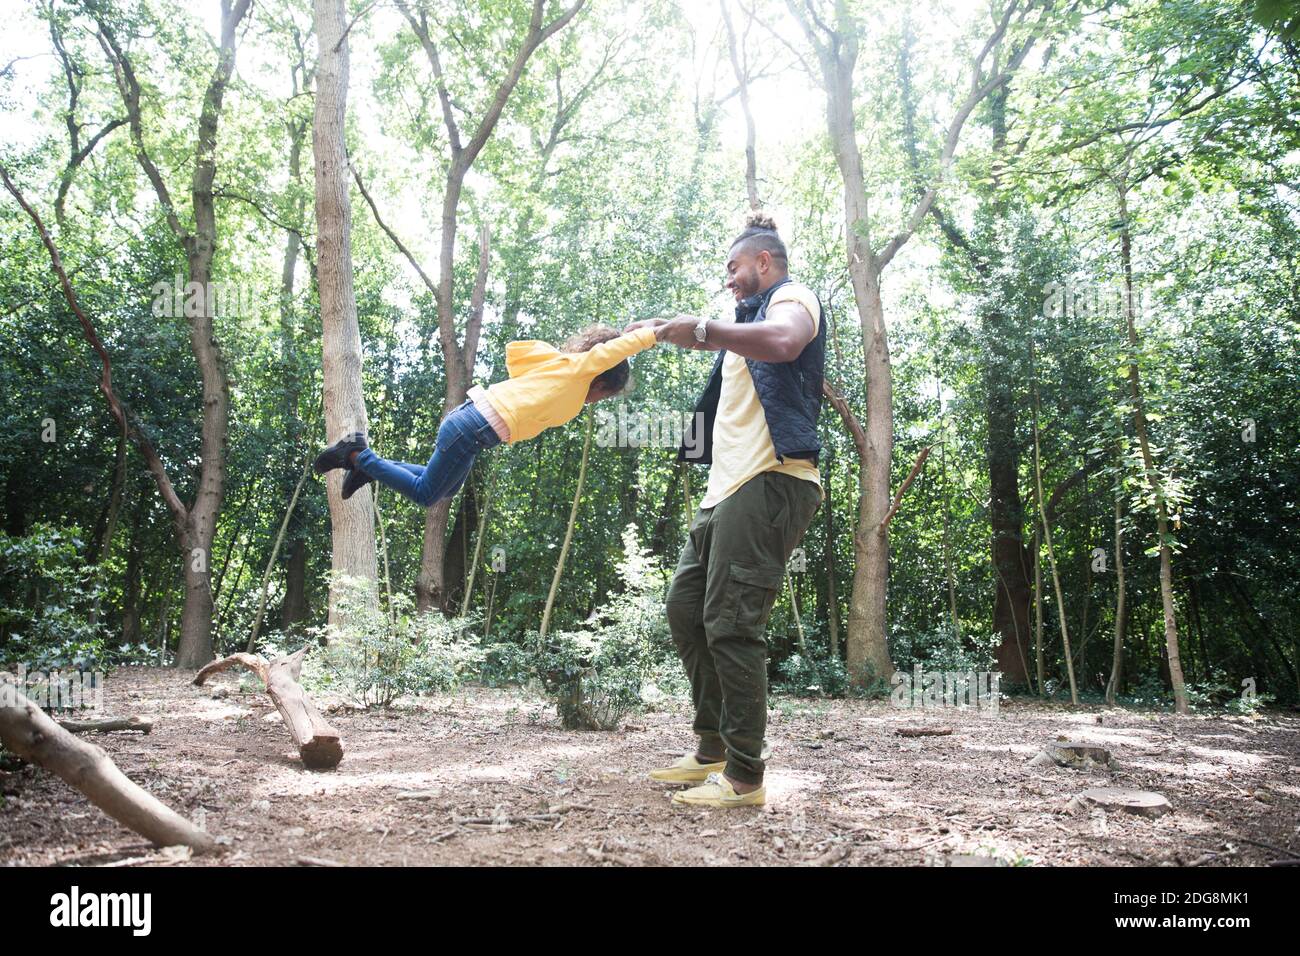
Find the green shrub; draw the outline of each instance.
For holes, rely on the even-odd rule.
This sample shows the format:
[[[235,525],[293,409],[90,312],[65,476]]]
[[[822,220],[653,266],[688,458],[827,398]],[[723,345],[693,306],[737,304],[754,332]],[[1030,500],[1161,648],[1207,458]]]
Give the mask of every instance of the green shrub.
[[[577,629],[550,633],[536,663],[545,690],[554,701],[563,726],[572,729],[616,729],[623,718],[642,709],[656,676],[665,672],[671,646],[664,606],[668,580],[650,554],[638,545],[636,525],[629,525],[623,533],[624,557],[618,568],[622,589]]]
[[[438,613],[416,613],[409,596],[394,593],[389,608],[379,606],[369,581],[342,576],[338,577],[336,610],[346,623],[340,627],[329,625],[314,630],[327,643],[320,657],[321,682],[338,690],[363,707],[390,706],[399,696],[453,689],[478,668],[484,655],[470,631],[473,622],[466,619],[449,619]]]
[[[498,642],[487,645],[483,648],[482,666],[479,679],[485,685],[491,687],[502,687],[523,685],[536,677],[537,658],[534,639],[533,645],[529,645],[506,642]]]
[[[1186,692],[1189,705],[1193,710],[1213,710],[1222,709],[1235,714],[1254,716],[1260,709],[1274,702],[1274,695],[1257,693],[1248,698],[1243,695],[1241,684],[1234,684],[1221,668],[1214,668],[1206,681],[1186,683]],[[1168,691],[1167,696],[1171,704],[1173,700],[1172,691]]]
[[[806,641],[806,654],[795,653],[780,663],[777,668],[780,677],[775,688],[790,695],[812,697],[844,697],[850,688],[847,669],[843,661],[831,655],[828,648],[819,641],[813,642],[811,632]]]

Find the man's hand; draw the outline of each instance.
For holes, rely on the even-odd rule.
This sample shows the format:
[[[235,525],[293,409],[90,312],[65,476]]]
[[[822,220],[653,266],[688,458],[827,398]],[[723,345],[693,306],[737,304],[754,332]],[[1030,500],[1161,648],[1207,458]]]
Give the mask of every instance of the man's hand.
[[[658,341],[665,342],[682,348],[696,350],[717,350],[720,346],[713,342],[708,340],[702,343],[697,340],[695,333],[695,329],[699,322],[699,317],[682,314],[656,327],[655,331]]]

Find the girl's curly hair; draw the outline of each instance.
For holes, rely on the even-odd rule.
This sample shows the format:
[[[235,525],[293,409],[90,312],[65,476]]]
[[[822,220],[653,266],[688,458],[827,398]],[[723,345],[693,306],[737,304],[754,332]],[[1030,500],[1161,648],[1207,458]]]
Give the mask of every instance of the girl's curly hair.
[[[597,345],[619,337],[620,333],[607,325],[595,324],[584,329],[567,339],[560,350],[567,353],[579,353],[588,351]],[[592,384],[599,384],[608,395],[617,395],[626,389],[630,380],[630,363],[625,359],[595,377]]]

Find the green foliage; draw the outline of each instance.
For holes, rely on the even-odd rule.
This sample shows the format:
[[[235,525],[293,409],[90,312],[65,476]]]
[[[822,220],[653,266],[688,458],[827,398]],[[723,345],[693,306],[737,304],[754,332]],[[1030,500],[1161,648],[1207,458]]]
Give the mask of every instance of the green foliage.
[[[536,677],[536,660],[535,645],[506,642],[497,642],[484,645],[483,663],[479,679],[485,685],[491,687],[501,687],[522,685]]]
[[[1246,696],[1240,683],[1234,683],[1222,669],[1214,668],[1206,681],[1188,681],[1187,694],[1189,705],[1195,710],[1225,710],[1230,713],[1245,716],[1254,716],[1274,702],[1275,698],[1272,694],[1257,694]]]
[[[849,689],[848,673],[844,661],[830,655],[829,650],[815,644],[810,646],[807,654],[795,653],[778,664],[780,679],[775,686],[780,691],[797,696],[818,697],[844,697]]]
[[[995,668],[995,651],[999,643],[998,635],[967,634],[959,637],[951,627],[945,626],[932,631],[915,634],[901,633],[892,636],[891,656],[898,669],[908,671],[918,662],[925,670],[992,672]]]
[[[475,672],[482,662],[482,650],[470,633],[473,622],[466,619],[448,619],[437,613],[421,614],[414,611],[413,602],[405,595],[395,594],[389,607],[380,607],[368,582],[343,576],[338,579],[337,613],[346,624],[315,629],[315,634],[326,643],[321,655],[322,685],[339,690],[362,707],[389,707],[398,697],[453,689]]]
[[[86,671],[106,668],[108,661],[104,628],[93,619],[103,591],[97,568],[82,565],[78,549],[83,546],[76,529],[61,529],[49,524],[37,524],[24,536],[14,538],[0,531],[0,662],[22,663],[30,670],[72,669]]]
[[[1093,548],[1114,549],[1112,506],[1120,500],[1129,613],[1122,699],[1166,706],[1155,515],[1160,502],[1181,519],[1169,530],[1182,658],[1195,699],[1218,700],[1215,672],[1258,677],[1262,699],[1298,700],[1300,460],[1300,311],[1294,183],[1300,180],[1295,4],[1273,0],[1129,0],[1085,10],[1059,5],[1031,56],[970,115],[933,209],[886,271],[884,318],[893,377],[891,489],[899,487],[921,448],[940,440],[890,526],[889,631],[897,667],[987,668],[984,635],[1000,584],[989,541],[1010,533],[1034,565],[1031,409],[1036,409],[1045,496],[1070,483],[1085,460],[1103,462],[1061,497],[1051,524],[1065,607],[1058,609],[1046,566],[1042,611],[1048,684],[1065,683],[1056,611],[1065,611],[1082,695],[1102,694],[1109,671],[1117,577],[1089,569]],[[679,312],[726,317],[722,257],[745,209],[742,144],[725,51],[691,3],[593,2],[532,54],[463,186],[450,293],[461,341],[477,264],[476,228],[491,227],[489,278],[474,380],[500,381],[510,340],[561,340],[584,324]],[[0,582],[0,657],[60,667],[111,659],[156,662],[176,640],[183,599],[174,521],[135,448],[126,449],[121,516],[105,542],[119,431],[95,387],[99,366],[61,296],[31,222],[4,192],[0,220],[0,524],[8,553]],[[219,316],[215,329],[231,378],[224,495],[211,556],[218,654],[245,642],[283,510],[320,431],[321,319],[315,282],[310,130],[315,49],[309,5],[289,3],[240,33],[237,71],[217,126],[217,280],[240,280],[257,292],[252,313]],[[621,530],[635,522],[655,575],[672,569],[705,478],[656,447],[596,450],[546,648],[532,636],[553,573],[582,435],[572,426],[482,456],[451,517],[445,553],[446,600],[459,608],[485,499],[492,498],[469,604],[490,636],[476,675],[490,685],[546,679],[580,722],[599,723],[684,687],[656,602],[626,608]],[[0,78],[0,110],[16,132],[0,156],[51,228],[78,294],[113,359],[113,385],[161,456],[183,502],[194,497],[203,405],[186,320],[152,315],[150,289],[184,271],[184,256],[125,127],[110,130],[70,176],[62,220],[53,212],[77,126],[80,145],[125,112],[86,4],[15,7],[11,34],[28,47]],[[790,42],[755,85],[759,193],[789,241],[793,274],[821,294],[828,314],[828,371],[851,411],[866,421],[862,319],[846,267],[843,188],[825,132],[814,57],[781,3],[759,11]],[[967,87],[960,63],[983,44],[989,19],[971,4],[923,11],[944,28],[917,32],[907,60],[917,104],[912,143],[902,116],[898,9],[849,4],[862,33],[853,86],[870,221],[858,227],[881,245],[939,170],[940,138]],[[353,157],[384,219],[436,282],[442,194],[451,153],[431,62],[402,15],[357,19],[347,133]],[[375,446],[387,456],[422,463],[432,447],[447,382],[434,300],[364,204],[357,204],[351,232],[364,394]],[[809,570],[796,579],[807,650],[800,652],[784,588],[768,626],[774,684],[790,693],[842,693],[842,665],[826,651],[832,609],[845,645],[861,491],[859,456],[841,419],[827,406],[820,423],[825,501],[804,541]],[[216,57],[208,19],[176,0],[95,3],[130,53],[142,85],[143,137],[186,228],[197,118]],[[450,0],[427,19],[464,146],[520,46],[526,5]],[[449,661],[473,643],[454,626],[412,615],[400,596],[384,615],[360,611],[361,650],[337,672],[374,702],[468,673],[418,659],[417,646]],[[323,481],[306,483],[273,572],[264,629],[290,645],[326,617],[330,530]],[[690,409],[713,356],[662,348],[636,358],[628,413]],[[1140,299],[1135,346],[1114,310],[1043,310],[1048,285],[1115,289],[1126,236]],[[382,493],[392,589],[408,594],[426,562],[423,511]],[[1135,438],[1127,369],[1139,370],[1156,467],[1151,481]],[[992,495],[990,462],[1005,464],[1016,498]],[[71,70],[57,58],[50,29],[61,35]],[[54,443],[38,438],[47,417],[58,426]],[[68,75],[81,85],[70,117]]]

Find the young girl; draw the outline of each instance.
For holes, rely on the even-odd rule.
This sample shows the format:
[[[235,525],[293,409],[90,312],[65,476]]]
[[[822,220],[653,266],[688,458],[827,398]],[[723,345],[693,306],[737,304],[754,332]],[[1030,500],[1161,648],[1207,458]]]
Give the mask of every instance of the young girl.
[[[567,341],[561,351],[542,341],[515,341],[507,344],[506,363],[509,379],[484,388],[477,385],[470,389],[466,401],[451,412],[439,427],[433,453],[426,467],[379,458],[369,447],[363,433],[349,434],[324,450],[313,463],[316,473],[324,473],[337,468],[349,468],[341,491],[345,500],[373,479],[425,507],[455,494],[466,479],[478,452],[504,442],[513,443],[531,438],[548,428],[560,426],[577,416],[585,404],[620,394],[626,387],[631,372],[627,358],[656,344],[654,328],[643,328],[621,336],[608,326],[592,326]]]

